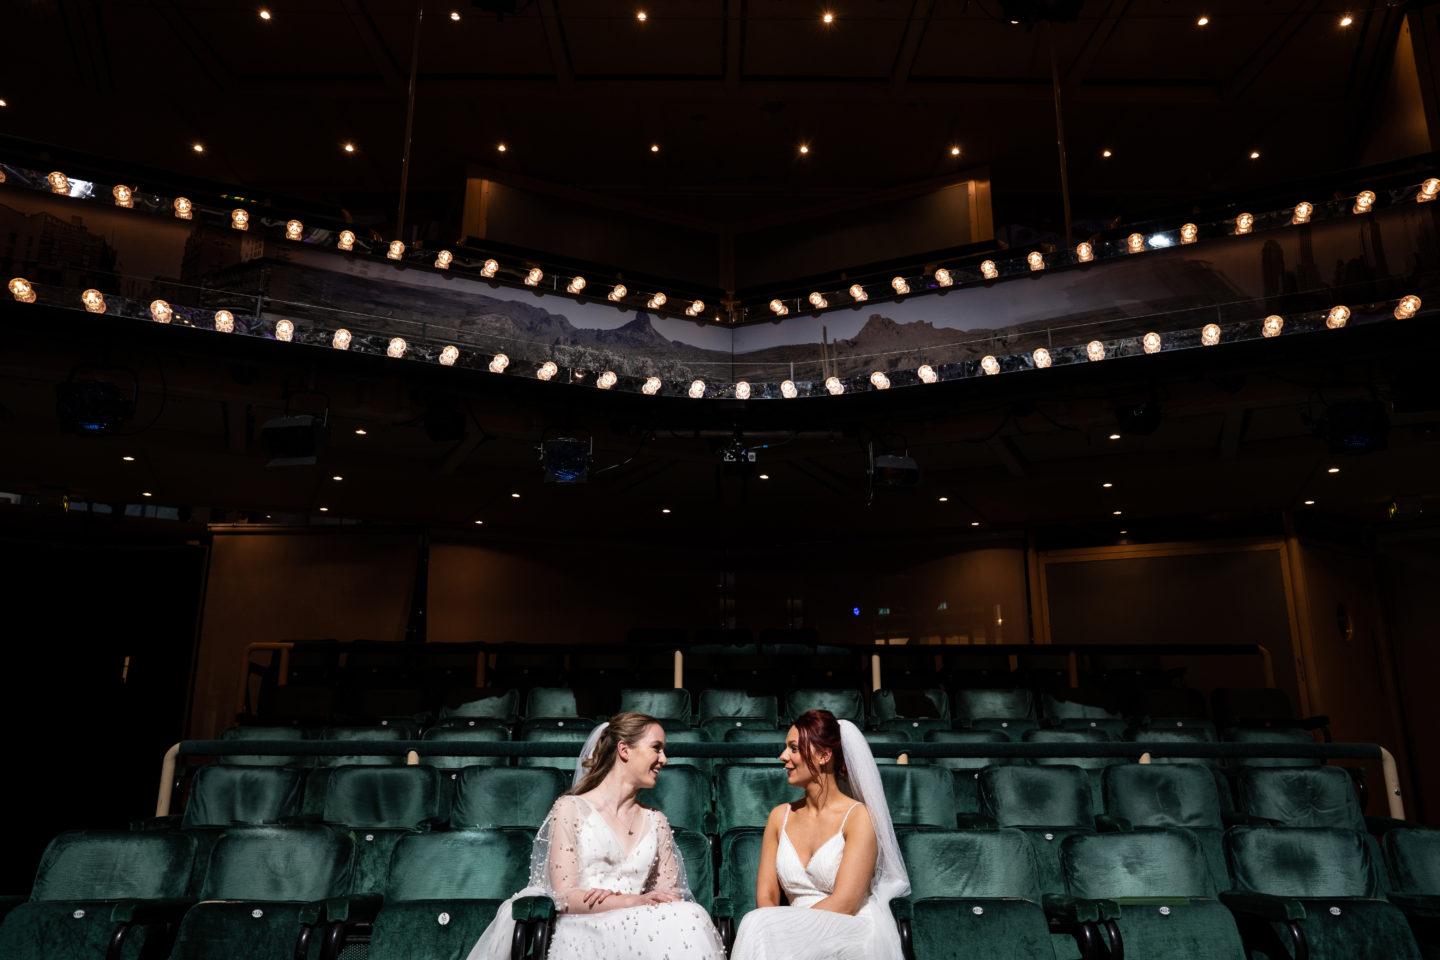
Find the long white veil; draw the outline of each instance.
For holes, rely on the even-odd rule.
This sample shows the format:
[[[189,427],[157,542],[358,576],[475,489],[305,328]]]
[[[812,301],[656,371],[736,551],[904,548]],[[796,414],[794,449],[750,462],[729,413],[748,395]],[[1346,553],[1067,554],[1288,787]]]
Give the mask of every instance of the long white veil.
[[[584,762],[592,758],[600,738],[610,723],[606,721],[599,724],[592,729],[579,754],[571,784],[572,788],[578,785],[589,771]]]
[[[877,765],[862,732],[850,720],[840,719],[839,723],[841,734],[841,747],[848,773],[851,792],[855,799],[865,804],[876,836],[878,851],[871,892],[888,914],[890,900],[910,894],[908,875],[901,854]]]

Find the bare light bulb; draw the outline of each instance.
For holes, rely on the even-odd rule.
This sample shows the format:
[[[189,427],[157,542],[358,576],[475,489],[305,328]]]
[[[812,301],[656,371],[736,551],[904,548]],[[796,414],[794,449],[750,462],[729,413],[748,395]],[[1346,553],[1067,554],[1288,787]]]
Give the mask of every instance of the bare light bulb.
[[[642,387],[642,393],[649,396],[657,394],[661,388],[662,384],[660,379],[652,376],[648,378]]]
[[[345,251],[353,251],[354,245],[356,238],[354,232],[345,230],[340,233],[337,245],[338,249]]]
[[[1282,317],[1278,315],[1270,315],[1265,318],[1262,324],[1262,336],[1266,338],[1272,338],[1277,337],[1281,334],[1284,322]]]
[[[24,303],[36,303],[37,297],[32,286],[25,278],[14,278],[8,283],[8,288],[16,301]]]
[[[1415,316],[1421,306],[1421,301],[1419,297],[1414,295],[1407,295],[1400,300],[1395,308],[1394,315],[1396,319],[1406,319]]]
[[[1143,252],[1145,249],[1145,239],[1143,235],[1137,232],[1128,236],[1127,241],[1128,252],[1133,253]]]
[[[984,260],[981,265],[982,276],[986,279],[994,279],[998,278],[998,270],[994,261],[990,260]]]
[[[749,383],[745,381],[741,381],[735,384],[735,395],[738,400],[748,400],[751,395],[751,387]]]
[[[783,398],[792,399],[798,396],[798,389],[793,381],[787,379],[781,383],[781,393]]]
[[[1190,244],[1195,242],[1198,238],[1198,228],[1196,224],[1192,223],[1185,223],[1180,230],[1181,244]]]
[[[233,229],[240,231],[248,231],[250,216],[246,210],[238,208],[231,211],[231,225]]]
[[[613,387],[617,383],[618,379],[617,375],[612,371],[603,371],[597,379],[597,387],[603,390],[607,390]]]
[[[112,194],[116,207],[129,208],[133,208],[133,193],[129,187],[125,185],[118,185],[113,188]]]
[[[1201,341],[1203,346],[1212,346],[1216,345],[1220,342],[1221,332],[1220,327],[1216,324],[1211,323],[1204,326],[1201,332]]]
[[[657,310],[664,306],[667,301],[666,295],[661,292],[655,292],[647,302],[647,307],[653,310]]]
[[[1241,235],[1251,233],[1253,229],[1255,219],[1253,215],[1249,213],[1243,213],[1236,218],[1236,233]]]
[[[860,284],[853,284],[849,289],[849,294],[855,302],[864,302],[868,300],[868,295],[864,289]]]
[[[586,281],[584,277],[578,276],[574,276],[567,285],[566,289],[568,293],[575,295],[579,294],[585,289]]]
[[[399,240],[391,242],[388,246],[387,258],[396,261],[401,260],[405,252],[405,244]]]
[[[105,314],[107,307],[106,301],[103,296],[98,290],[93,289],[89,289],[82,293],[81,298],[83,304],[87,312],[98,314]]]
[[[1090,262],[1094,260],[1093,246],[1088,242],[1082,242],[1076,246],[1076,254],[1078,262]]]
[[[904,295],[910,293],[910,287],[903,277],[897,276],[892,278],[891,285],[897,294]]]
[[[488,366],[489,371],[493,373],[503,373],[508,366],[509,362],[509,357],[502,353],[497,353],[492,359]]]
[[[482,266],[480,272],[481,276],[488,278],[493,278],[498,270],[498,262],[492,259],[487,259]]]
[[[1376,201],[1376,195],[1373,191],[1365,190],[1360,193],[1356,196],[1354,205],[1352,209],[1352,213],[1359,214],[1371,212]]]
[[[233,315],[230,311],[221,309],[214,314],[214,330],[218,332],[227,333],[233,333],[235,324]]]
[[[173,318],[173,312],[168,302],[160,299],[151,302],[149,309],[153,321],[160,323],[170,323]]]
[[[287,342],[292,342],[295,328],[293,322],[287,319],[283,319],[278,321],[275,327],[275,338],[280,341]]]
[[[58,170],[47,175],[47,180],[53,194],[59,195],[68,196],[70,191],[70,185],[67,176]]]
[[[1034,364],[1037,369],[1049,368],[1052,364],[1052,360],[1049,351],[1044,348],[1038,348],[1033,352],[1032,356]]]
[[[544,276],[542,270],[537,267],[531,267],[523,281],[525,285],[535,287],[540,283]]]
[[[789,309],[783,302],[778,299],[772,299],[769,304],[769,308],[775,315],[783,317],[789,313]]]
[[[544,381],[548,381],[552,379],[558,371],[558,366],[552,361],[546,361],[537,371],[537,377]]]
[[[838,377],[832,376],[826,379],[825,384],[827,391],[832,395],[838,395],[843,392],[844,386]]]
[[[696,299],[684,310],[687,316],[695,317],[703,313],[705,309],[705,305],[704,301]]]
[[[178,219],[188,220],[192,219],[192,203],[189,199],[182,197],[178,197],[173,202],[174,215]]]
[[[352,342],[352,334],[346,328],[341,328],[336,330],[332,337],[332,348],[338,350],[348,350]]]
[[[917,370],[918,377],[923,383],[930,384],[938,381],[938,376],[932,366],[923,363]]]
[[[615,285],[607,296],[607,299],[613,302],[617,302],[623,299],[628,293],[627,288],[622,284]]]
[[[453,262],[453,254],[447,250],[441,250],[437,255],[434,265],[437,269],[448,270]]]
[[[871,374],[870,379],[871,384],[878,390],[886,390],[890,388],[891,383],[887,375],[880,371],[876,371]]]
[[[301,221],[292,219],[287,222],[286,226],[285,235],[286,239],[294,241],[300,241],[303,237],[303,224]]]
[[[948,269],[942,268],[937,268],[934,273],[934,277],[937,283],[943,287],[949,287],[953,285],[953,277]]]
[[[1327,328],[1332,329],[1340,329],[1344,327],[1351,315],[1351,311],[1347,306],[1341,305],[1337,305],[1330,310],[1327,316],[1326,323]]]
[[[703,380],[697,379],[690,384],[688,391],[688,396],[693,399],[699,399],[705,396],[706,385]]]
[[[1422,184],[1417,199],[1418,202],[1426,202],[1433,201],[1440,192],[1440,179],[1432,178],[1428,178]],[[51,174],[52,178],[57,175]]]
[[[399,337],[396,337],[391,339],[387,347],[387,356],[398,359],[403,357],[407,351],[408,345],[404,339]]]
[[[1000,365],[997,359],[993,356],[987,354],[980,362],[980,366],[986,375],[994,375],[1000,373]]]
[[[1292,225],[1299,225],[1309,223],[1314,210],[1313,204],[1306,202],[1301,202],[1296,205],[1292,213]]]
[[[452,345],[447,345],[442,350],[438,358],[438,362],[442,365],[449,366],[453,366],[459,357],[459,352],[458,348]]]
[[[1156,332],[1150,332],[1145,335],[1142,340],[1143,349],[1146,354],[1154,354],[1160,352],[1163,345],[1161,336]]]
[[[1031,272],[1043,271],[1045,267],[1043,256],[1039,251],[1032,251],[1027,257],[1027,263]]]
[[[1093,362],[1105,359],[1106,355],[1106,351],[1103,343],[1097,339],[1088,343],[1086,349],[1086,353],[1088,360]]]

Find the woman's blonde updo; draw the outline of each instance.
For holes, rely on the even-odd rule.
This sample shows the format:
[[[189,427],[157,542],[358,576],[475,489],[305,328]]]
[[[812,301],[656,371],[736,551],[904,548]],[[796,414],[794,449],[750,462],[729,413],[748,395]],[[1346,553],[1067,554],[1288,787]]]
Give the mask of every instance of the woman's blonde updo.
[[[601,783],[614,765],[618,756],[618,744],[622,741],[632,748],[639,744],[649,726],[661,724],[656,718],[641,713],[623,712],[610,717],[606,728],[601,734],[590,757],[580,761],[586,770],[584,777],[569,790],[566,794],[582,794],[594,789]]]

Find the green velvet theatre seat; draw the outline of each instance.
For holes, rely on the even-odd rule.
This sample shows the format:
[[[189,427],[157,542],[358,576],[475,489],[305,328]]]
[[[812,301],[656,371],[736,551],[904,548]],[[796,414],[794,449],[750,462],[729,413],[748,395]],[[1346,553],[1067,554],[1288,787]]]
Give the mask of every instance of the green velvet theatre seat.
[[[1078,767],[1086,771],[1091,787],[1093,808],[1099,810],[1102,802],[1101,778],[1105,768],[1118,763],[1126,762],[1124,758],[1114,757],[1035,757],[1029,762],[1041,766],[1053,766],[1058,765]],[[1102,728],[1089,729],[1041,729],[1026,731],[1023,736],[1023,742],[1076,745],[1086,745],[1112,742],[1112,736]]]
[[[467,767],[461,771],[455,785],[449,820],[452,829],[498,826],[538,829],[557,797],[570,786],[571,779],[560,771],[545,767]]]
[[[881,731],[891,731],[903,733],[910,741],[923,742],[930,732],[951,732],[952,722],[947,718],[925,717],[916,718],[904,717],[894,717],[877,721],[877,728]]]
[[[548,687],[535,687],[530,690],[526,698],[525,713],[527,720],[531,718],[579,717],[574,691],[568,688]]]
[[[922,720],[928,719],[940,721],[948,724],[951,714],[948,696],[942,688],[936,688],[914,691],[897,691],[887,688],[874,690],[870,697],[871,719],[878,723],[893,720],[907,719]]]
[[[767,717],[712,717],[701,720],[698,729],[703,730],[712,742],[728,741],[728,731],[743,729],[768,732],[778,746],[782,743],[786,731],[779,728],[776,721]],[[769,700],[773,702],[775,698],[770,696]],[[780,750],[777,745],[777,757]]]
[[[659,810],[665,814],[672,827],[706,833],[714,832],[712,787],[710,777],[693,767],[681,766],[668,766],[658,774],[655,788],[639,792],[639,803]]]
[[[778,758],[785,748],[784,742],[786,731],[773,726],[733,726],[723,731],[722,741],[734,743],[751,743],[767,745],[772,749],[762,752]],[[726,723],[733,722],[727,719]]]
[[[267,727],[259,726],[238,726],[223,730],[219,739],[226,741],[263,740],[284,741],[299,741],[305,739],[305,732],[298,727],[282,726]],[[304,766],[310,758],[278,755],[229,755],[215,758],[217,763],[235,765],[268,766]]]
[[[1314,744],[1315,740],[1307,730],[1296,728],[1279,727],[1275,728],[1230,728],[1222,731],[1221,738],[1223,742],[1242,744]],[[1245,757],[1232,759],[1231,764],[1235,767],[1263,766],[1270,767],[1316,767],[1324,764],[1321,759],[1257,757]]]
[[[1210,768],[1191,764],[1131,764],[1111,765],[1103,774],[1104,811],[1119,827],[1148,828],[1176,827],[1190,830],[1201,845],[1216,890],[1229,889],[1230,883],[1223,843],[1224,821],[1217,787]]]
[[[1394,888],[1390,898],[1404,911],[1427,960],[1440,957],[1440,831],[1416,829],[1395,829],[1386,833],[1382,841]]]
[[[755,892],[763,841],[764,826],[743,826],[725,830],[720,839],[720,861],[718,873],[718,889],[712,912],[728,953],[739,925],[745,915],[755,908]]]
[[[1308,768],[1254,767],[1241,770],[1237,778],[1237,803],[1241,811],[1251,816],[1265,818],[1287,826],[1304,827],[1333,827],[1363,831],[1367,829],[1351,777],[1342,768],[1325,766]]]
[[[724,718],[744,718],[766,720],[772,728],[778,723],[778,700],[774,695],[751,695],[748,690],[715,688],[702,691],[699,700],[699,717],[702,724],[711,719]]]
[[[1119,915],[1101,924],[1108,945],[1113,952],[1118,939],[1128,960],[1248,960],[1236,924],[1229,910],[1216,899],[1217,892],[1204,851],[1191,831],[1170,826],[1129,832],[1069,836],[1062,847],[1062,862],[1069,895],[1083,900],[1115,902]]]
[[[504,742],[509,740],[509,730],[493,720],[456,718],[460,724],[475,724],[475,726],[432,727],[426,731],[422,738],[428,749],[421,750],[420,763],[444,772],[446,781],[452,783],[458,778],[457,771],[465,767],[478,766],[507,766],[507,758],[496,756],[446,756],[441,754],[450,743]]]
[[[951,828],[956,826],[957,814],[951,774],[941,767],[931,766],[885,765],[878,768],[884,793],[894,823],[898,826],[912,825]]]
[[[573,776],[579,753],[590,732],[591,724],[587,721],[566,721],[573,725],[562,727],[546,727],[528,728],[523,731],[520,739],[525,742],[538,743],[565,744],[569,748],[564,755],[544,757],[539,756],[519,757],[517,762],[520,767],[539,767],[556,769]]]
[[[395,741],[419,738],[419,730],[409,722],[385,720],[373,725],[341,725],[325,727],[321,739],[329,741]],[[405,763],[405,756],[401,753],[373,755],[344,755],[318,756],[314,758],[316,767],[330,767],[361,764],[392,764],[401,765]]]
[[[957,812],[967,814],[978,814],[981,810],[979,787],[979,771],[989,765],[1001,765],[1016,762],[1010,758],[958,757],[928,758],[928,764],[950,770]],[[928,732],[925,737],[926,742],[968,744],[1007,743],[1011,738],[1000,730],[937,730]]]
[[[181,825],[187,829],[206,827],[225,827],[239,823],[257,824],[274,822],[301,813],[302,785],[305,772],[299,768],[263,766],[252,767],[212,764],[200,768],[195,775]]]
[[[350,922],[374,919],[367,960],[429,960],[434,957],[464,959],[494,917],[499,904],[528,885],[534,831],[521,829],[476,829],[406,836],[397,844],[392,859],[382,907],[372,917],[359,912],[352,918],[340,918],[336,939],[342,944],[354,935]]]
[[[29,900],[14,907],[0,923],[0,956],[12,960],[104,960],[117,927],[126,927],[116,960],[165,955],[184,907],[191,896],[192,863],[197,849],[196,838],[177,831],[142,833],[99,831],[64,832],[51,841],[42,857]]]
[[[349,887],[356,843],[348,835],[327,827],[260,827],[236,827],[223,833],[212,851],[199,894],[199,903],[189,909],[181,923],[171,960],[291,960],[297,956],[297,942],[303,938],[310,942],[309,956],[318,956],[320,938],[301,922],[301,911],[311,902],[344,895]]]
[[[905,745],[912,742],[910,735],[905,732],[897,730],[876,730],[864,732],[865,738],[872,747],[876,744],[888,744]],[[895,765],[899,762],[897,757],[880,755],[876,753],[875,759],[878,765],[883,766]],[[925,761],[910,761],[923,763]]]
[[[454,719],[491,719],[507,724],[515,722],[519,715],[519,701],[518,692],[513,689],[501,690],[476,690],[475,693],[489,693],[455,705],[443,707],[439,712],[438,721],[443,722]]]
[[[1060,894],[1065,889],[1059,859],[1060,846],[1067,837],[1075,833],[1094,831],[1094,821],[1090,781],[1085,771],[1075,766],[1031,766],[1010,765],[986,767],[980,774],[982,807],[1000,826],[1021,828],[1035,847],[1041,891]]]
[[[865,726],[864,695],[857,689],[821,689],[803,688],[787,692],[785,699],[785,710],[787,718],[791,721],[808,710],[827,710],[839,719],[848,719],[861,728]]]
[[[620,693],[620,711],[641,713],[663,720],[668,719],[689,721],[692,710],[690,694],[685,689],[677,688],[623,688]]]
[[[779,804],[796,800],[802,796],[802,791],[788,783],[784,768],[778,762],[722,764],[716,770],[717,789],[716,800],[717,830],[722,835],[734,828],[743,826],[764,827],[771,810]]]
[[[1381,866],[1372,856],[1368,838],[1357,831],[1331,828],[1237,826],[1226,832],[1226,850],[1235,889],[1220,896],[1236,915],[1253,960],[1290,960],[1304,942],[1311,960],[1354,960],[1376,958],[1391,960],[1419,960],[1420,954],[1404,914],[1385,898],[1385,880]]]
[[[709,742],[709,735],[700,728],[678,727],[674,729],[666,729],[666,746],[676,744],[689,744]],[[672,756],[667,752],[668,765],[672,767],[685,766],[695,768],[708,776],[711,775],[713,763],[710,758]]]
[[[709,913],[713,910],[715,895],[715,878],[710,839],[703,833],[675,826],[672,821],[672,829],[677,847],[683,860],[688,885],[695,900]]]
[[[1001,830],[906,832],[898,836],[912,889],[907,903],[895,910],[901,921],[902,939],[908,937],[913,960],[1053,960],[1051,931],[1044,908],[1034,849],[1020,830]],[[1076,936],[1093,936],[1087,924],[1075,923]]]
[[[972,721],[984,718],[1019,719],[1036,720],[1034,696],[1028,689],[981,689],[957,689],[954,698],[954,717],[959,720]]]
[[[357,847],[350,891],[356,893],[382,894],[391,854],[397,842],[406,834],[430,828],[440,815],[440,775],[432,767],[418,766],[353,766],[336,768],[332,774],[323,814],[325,823],[350,831]]]

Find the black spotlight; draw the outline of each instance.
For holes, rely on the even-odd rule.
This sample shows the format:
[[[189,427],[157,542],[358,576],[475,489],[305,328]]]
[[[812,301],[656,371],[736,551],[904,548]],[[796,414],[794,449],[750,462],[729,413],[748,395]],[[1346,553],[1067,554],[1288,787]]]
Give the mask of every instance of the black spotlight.
[[[1360,454],[1384,450],[1388,447],[1389,418],[1384,404],[1375,400],[1358,400],[1334,403],[1327,408],[1323,422],[1324,436],[1332,454]]]
[[[1128,435],[1149,435],[1155,432],[1162,420],[1162,408],[1159,400],[1148,400],[1138,403],[1117,403],[1114,409],[1117,426],[1120,433]]]
[[[261,428],[261,440],[266,450],[273,457],[266,466],[281,466],[312,465],[316,463],[318,452],[326,446],[329,438],[328,419],[307,414],[287,415],[269,420]]]
[[[872,445],[870,449],[871,456],[869,473],[872,491],[878,488],[900,489],[918,486],[922,478],[920,469],[916,461],[907,455],[875,454]]]
[[[574,484],[587,483],[589,476],[593,442],[566,437],[542,441],[541,454],[545,483]]]
[[[72,369],[66,381],[56,385],[56,412],[61,425],[66,431],[88,436],[110,435],[122,424],[133,418],[139,391],[138,375],[131,369],[123,367],[110,368],[83,362]],[[132,386],[129,394],[113,382],[95,379],[76,380],[76,374],[84,369],[109,369],[122,370],[131,376]]]

